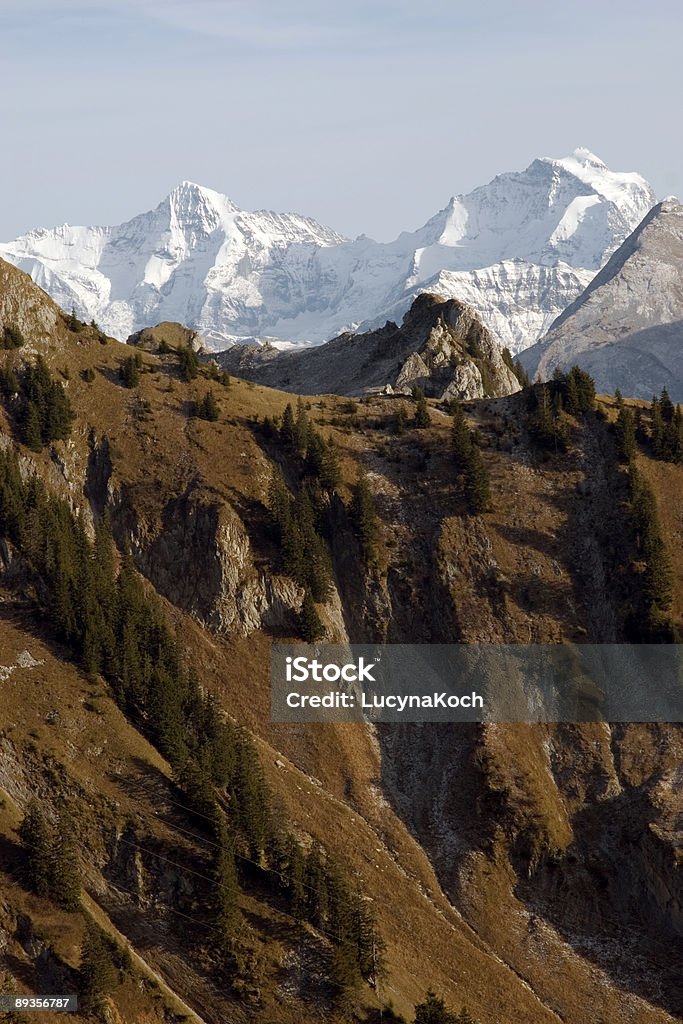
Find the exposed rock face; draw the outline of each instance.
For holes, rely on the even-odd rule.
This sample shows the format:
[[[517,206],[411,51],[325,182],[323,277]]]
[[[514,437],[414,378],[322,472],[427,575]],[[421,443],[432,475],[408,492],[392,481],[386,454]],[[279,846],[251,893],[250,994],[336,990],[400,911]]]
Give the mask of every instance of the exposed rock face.
[[[299,394],[328,393],[359,396],[371,389],[391,387],[394,392],[408,394],[414,386],[421,386],[430,397],[468,399],[505,396],[519,390],[517,378],[504,360],[501,348],[472,308],[454,299],[444,301],[425,292],[415,299],[400,327],[390,322],[378,330],[363,334],[345,334],[319,347],[281,352],[272,347],[236,346],[215,356],[221,366],[237,375]]]
[[[185,346],[189,347],[198,352],[206,349],[206,340],[199,332],[186,327],[179,323],[165,321],[153,327],[146,327],[131,335],[127,340],[128,344],[153,352],[158,352],[164,345],[174,348]]]
[[[0,332],[7,327],[15,327],[22,331],[28,346],[43,341],[52,334],[58,322],[60,311],[53,301],[43,292],[33,284],[29,276],[0,259]]]
[[[674,401],[683,401],[683,205],[668,199],[654,208],[618,250],[577,300],[557,319],[543,339],[523,354],[522,361],[528,370],[542,379],[550,377],[556,365],[567,369],[576,362],[594,376],[599,391],[612,392],[618,387],[626,395],[647,399],[666,385]]]
[[[117,502],[115,526],[130,543],[137,564],[159,592],[202,624],[221,634],[248,635],[261,628],[277,631],[296,629],[296,619],[304,593],[290,578],[256,571],[249,538],[242,520],[229,505],[217,503],[193,488],[163,507],[159,521],[138,519],[134,503],[123,494]]]

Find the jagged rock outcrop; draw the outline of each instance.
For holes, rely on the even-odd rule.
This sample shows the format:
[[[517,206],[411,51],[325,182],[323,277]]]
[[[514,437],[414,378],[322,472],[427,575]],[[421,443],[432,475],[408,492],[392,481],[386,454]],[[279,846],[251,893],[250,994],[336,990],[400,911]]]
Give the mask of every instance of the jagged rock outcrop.
[[[427,292],[417,297],[404,317],[400,327],[390,321],[380,329],[363,334],[345,334],[321,346],[282,352],[271,346],[236,346],[214,357],[223,368],[237,375],[288,391],[304,394],[325,393],[359,396],[371,390],[389,388],[396,393],[409,394],[414,386],[420,386],[430,397],[471,399],[504,396],[519,390],[519,383],[496,340],[472,308],[454,299],[443,300]]]
[[[188,328],[177,322],[164,321],[152,327],[146,327],[129,336],[126,343],[150,352],[157,352],[165,346],[176,348],[183,346],[189,347],[198,352],[206,349],[206,340],[198,331]]]
[[[545,337],[522,355],[521,360],[529,372],[541,379],[548,379],[556,366],[566,369],[577,363],[592,374],[600,391],[611,393],[619,387],[624,395],[647,399],[667,386],[673,401],[683,401],[683,206],[673,199],[657,205],[620,247],[583,293],[553,324]]]
[[[129,543],[137,565],[163,596],[190,614],[201,624],[220,634],[246,636],[259,629],[278,631],[295,631],[297,616],[303,597],[303,590],[289,578],[256,570],[249,537],[240,516],[226,503],[219,503],[193,487],[161,507],[159,516],[149,520],[139,517],[133,498],[124,492],[116,498],[114,509],[114,526],[124,543]]]
[[[60,311],[54,302],[42,291],[34,285],[30,277],[3,260],[0,260],[0,332],[6,328],[18,328],[29,345],[37,341],[43,341],[52,335],[59,320]]]

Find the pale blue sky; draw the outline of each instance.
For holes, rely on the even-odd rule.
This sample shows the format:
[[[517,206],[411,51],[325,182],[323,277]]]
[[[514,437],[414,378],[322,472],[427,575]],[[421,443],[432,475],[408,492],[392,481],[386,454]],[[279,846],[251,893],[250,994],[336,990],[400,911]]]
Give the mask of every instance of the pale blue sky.
[[[181,179],[191,179],[229,194],[240,207],[304,212],[352,236],[362,232],[384,240],[420,225],[455,194],[487,181],[500,171],[524,168],[536,155],[564,156],[579,144],[593,150],[614,168],[644,173],[659,195],[683,194],[683,133],[681,129],[683,6],[676,0],[574,2],[562,5],[543,0],[458,3],[453,0],[339,0],[47,0],[0,0],[0,196],[0,239],[6,240],[31,227],[64,223],[116,223],[152,207]]]

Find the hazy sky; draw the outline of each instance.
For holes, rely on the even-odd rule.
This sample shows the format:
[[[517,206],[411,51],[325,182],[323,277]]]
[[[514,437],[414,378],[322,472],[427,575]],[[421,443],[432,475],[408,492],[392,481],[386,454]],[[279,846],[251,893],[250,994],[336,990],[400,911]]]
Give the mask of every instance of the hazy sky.
[[[458,192],[466,191],[505,170],[521,169],[538,155],[563,156],[580,144],[593,150],[615,169],[641,171],[660,195],[683,194],[683,132],[681,128],[683,5],[679,0],[602,0],[559,4],[544,0],[470,0],[380,0],[43,0],[0,0],[0,196],[0,239],[6,240],[32,227],[64,223],[117,223],[154,206],[179,181],[188,178],[228,194],[239,206],[303,212],[350,235],[365,233],[383,240],[420,225]]]

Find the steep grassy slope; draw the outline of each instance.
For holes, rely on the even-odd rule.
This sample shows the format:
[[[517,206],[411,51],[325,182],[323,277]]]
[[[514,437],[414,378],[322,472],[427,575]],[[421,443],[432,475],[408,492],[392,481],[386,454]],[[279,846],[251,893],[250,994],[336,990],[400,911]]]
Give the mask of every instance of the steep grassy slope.
[[[287,726],[269,722],[269,648],[273,637],[296,637],[303,589],[282,573],[265,506],[273,463],[293,486],[297,477],[291,457],[263,426],[263,418],[281,415],[290,397],[244,381],[181,380],[176,353],[144,353],[138,386],[123,388],[118,369],[132,351],[87,329],[71,332],[55,307],[17,272],[0,266],[5,326],[15,321],[28,295],[41,315],[20,322],[27,344],[1,355],[4,366],[17,366],[40,351],[63,382],[77,416],[70,437],[35,453],[17,445],[25,473],[35,472],[90,523],[107,509],[120,550],[129,545],[138,568],[162,599],[167,622],[230,718],[252,730],[276,806],[305,844],[314,836],[335,855],[374,908],[386,949],[386,972],[376,989],[361,984],[344,1007],[334,1009],[321,969],[329,952],[325,936],[290,919],[285,906],[247,877],[241,899],[249,970],[240,994],[230,994],[196,944],[211,857],[211,835],[184,810],[168,764],[122,716],[102,679],[88,680],[34,615],[3,551],[0,595],[0,677],[3,695],[0,785],[4,791],[1,924],[13,958],[1,962],[25,990],[37,990],[39,948],[20,944],[19,914],[34,918],[69,969],[77,965],[80,923],[17,885],[17,825],[32,793],[54,806],[65,799],[82,822],[85,887],[107,930],[115,929],[191,1010],[173,1005],[173,996],[127,976],[112,997],[122,1020],[157,1019],[194,1010],[206,1021],[374,1020],[377,1007],[390,1001],[406,1017],[430,985],[487,1024],[583,1023],[589,1010],[605,1022],[669,1022],[681,1018],[681,994],[666,952],[681,930],[677,769],[681,753],[681,730],[662,726],[433,727]],[[470,517],[454,483],[449,416],[432,406],[430,427],[395,432],[399,399],[377,398],[356,406],[333,395],[307,399],[309,419],[339,450],[341,478],[328,510],[335,587],[319,612],[329,638],[426,642],[623,640],[633,557],[623,475],[616,465],[608,422],[596,414],[574,423],[573,446],[566,455],[540,455],[529,439],[522,397],[472,403],[466,413],[479,432],[493,491],[493,511]],[[675,572],[674,619],[682,622],[683,566],[676,542],[683,512],[683,470],[640,457],[641,467],[657,493]],[[378,567],[366,572],[349,516],[350,489],[362,466],[370,481],[382,527]],[[188,415],[210,388],[220,409],[216,423]],[[16,404],[4,401],[2,446],[16,447]],[[614,418],[613,404],[603,400],[604,415]]]

